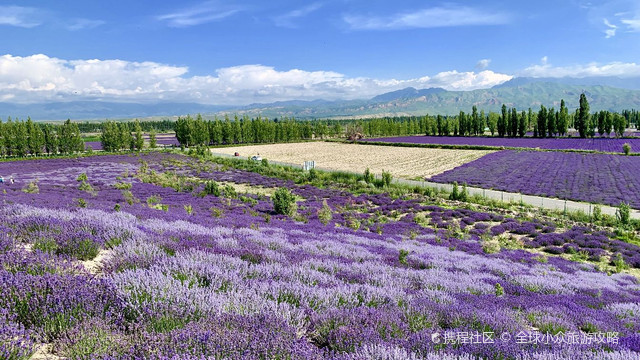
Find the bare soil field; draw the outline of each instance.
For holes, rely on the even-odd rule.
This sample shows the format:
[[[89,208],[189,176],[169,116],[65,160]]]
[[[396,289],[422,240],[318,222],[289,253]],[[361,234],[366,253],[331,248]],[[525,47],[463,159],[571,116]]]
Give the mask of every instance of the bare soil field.
[[[258,154],[268,160],[298,164],[302,165],[304,161],[314,160],[317,168],[362,173],[367,167],[375,174],[379,174],[384,170],[389,171],[396,177],[411,179],[428,177],[438,174],[479,158],[494,151],[436,149],[401,147],[382,146],[321,142],[296,143],[260,145],[236,147],[216,148],[211,149],[213,153],[232,155],[237,152],[244,158]]]

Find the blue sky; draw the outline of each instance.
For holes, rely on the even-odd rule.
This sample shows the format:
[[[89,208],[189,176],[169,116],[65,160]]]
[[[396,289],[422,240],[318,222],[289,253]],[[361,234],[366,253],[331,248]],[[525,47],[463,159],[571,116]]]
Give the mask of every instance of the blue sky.
[[[174,101],[216,104],[241,104],[293,99],[343,99],[366,98],[385,92],[411,86],[422,88],[437,86],[453,90],[467,90],[490,87],[516,76],[556,77],[613,76],[630,77],[640,76],[640,1],[634,0],[540,0],[535,2],[506,0],[438,1],[321,0],[306,2],[288,0],[188,1],[85,1],[22,1],[0,1],[0,102],[37,102],[83,100],[133,101],[137,102]]]

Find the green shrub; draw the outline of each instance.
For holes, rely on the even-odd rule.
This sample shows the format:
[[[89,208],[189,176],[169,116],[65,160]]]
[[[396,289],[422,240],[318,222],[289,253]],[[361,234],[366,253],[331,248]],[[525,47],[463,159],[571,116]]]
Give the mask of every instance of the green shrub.
[[[265,167],[269,167],[269,163],[267,159],[265,158],[264,157],[261,161],[261,165]]]
[[[496,283],[495,286],[495,295],[499,297],[504,295],[504,289],[501,285],[500,283]]]
[[[623,146],[623,151],[625,155],[629,155],[631,151],[631,147],[630,144],[626,143]]]
[[[399,252],[398,259],[400,264],[407,265],[408,265],[407,256],[408,258],[409,253],[410,252],[404,249],[400,249]]]
[[[88,181],[88,177],[87,177],[86,173],[81,173],[76,179],[76,181],[81,182]]]
[[[366,169],[363,176],[363,180],[368,184],[373,183],[374,179],[374,175],[371,172],[369,168],[366,168]]]
[[[221,192],[218,183],[212,180],[211,181],[207,181],[205,184],[205,188],[204,189],[205,193],[209,195],[220,196]]]
[[[274,193],[272,197],[272,201],[274,206],[275,213],[290,216],[296,211],[296,203],[295,196],[286,188],[278,188]]]
[[[32,181],[23,188],[22,191],[26,193],[32,193],[36,194],[39,193],[39,188],[37,184],[37,180],[33,180],[35,181]]]
[[[326,198],[323,202],[322,208],[318,211],[318,219],[320,220],[322,224],[326,225],[327,224],[331,221],[333,217],[333,213],[331,209],[327,203]]]
[[[458,182],[454,182],[453,185],[452,191],[449,196],[449,200],[457,200],[459,196]]]
[[[308,176],[308,180],[312,182],[318,178],[318,174],[316,170],[313,168],[312,167],[309,171]]]
[[[597,205],[595,205],[593,209],[593,219],[594,221],[598,221],[602,219],[602,210],[601,206]]]
[[[384,187],[388,187],[391,185],[392,179],[392,175],[390,172],[382,170],[382,179],[384,186]]]
[[[237,198],[237,193],[235,189],[232,185],[228,184],[224,186],[223,191],[225,197],[230,198]]]
[[[621,202],[616,212],[616,216],[618,223],[624,226],[624,225],[628,225],[630,222],[631,208],[628,203],[622,202]]]

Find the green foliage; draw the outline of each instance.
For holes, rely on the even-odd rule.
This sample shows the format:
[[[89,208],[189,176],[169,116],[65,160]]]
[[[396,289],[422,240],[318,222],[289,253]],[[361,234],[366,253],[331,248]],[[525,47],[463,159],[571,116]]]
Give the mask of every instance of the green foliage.
[[[504,295],[504,289],[501,285],[500,283],[496,283],[495,286],[495,295],[499,297]]]
[[[593,215],[592,213],[593,219],[594,221],[598,221],[602,220],[603,216],[602,215],[602,209],[600,205],[595,205],[593,208]]]
[[[157,143],[156,134],[157,134],[155,129],[151,129],[151,130],[149,133],[149,148],[153,149],[157,147]]]
[[[226,184],[223,189],[224,196],[228,198],[237,198],[237,193],[235,189],[232,185],[228,184]]]
[[[410,252],[409,251],[404,249],[400,249],[399,251],[398,260],[400,264],[404,265],[408,265],[408,263],[407,258]]]
[[[370,184],[373,183],[374,179],[374,175],[371,172],[369,168],[366,168],[365,173],[364,171],[363,179],[366,183]]]
[[[114,209],[114,211],[119,212],[121,209],[121,205],[119,204],[115,204]]]
[[[630,144],[626,143],[624,144],[623,145],[623,152],[625,155],[629,155],[631,151],[631,147]]]
[[[88,181],[88,177],[87,177],[86,173],[81,173],[76,179],[76,181],[80,182],[84,181]]]
[[[627,264],[626,264],[621,254],[617,253],[615,257],[612,257],[611,264],[615,266],[615,271],[618,273],[622,272],[623,270],[627,270],[631,267]]]
[[[630,223],[631,213],[631,209],[630,205],[624,202],[621,202],[616,212],[616,217],[619,224],[625,226],[629,224]]]
[[[87,202],[83,198],[79,198],[78,200],[77,198],[77,203],[78,207],[82,208],[86,208],[87,206]]]
[[[35,194],[39,193],[38,181],[36,180],[30,182],[24,187],[23,187],[22,191],[26,193],[30,193]]]
[[[320,220],[322,224],[326,225],[331,221],[333,217],[333,213],[326,200],[324,198],[322,208],[318,210],[318,219]]]
[[[205,185],[204,189],[205,193],[209,195],[220,196],[221,194],[220,188],[217,182],[210,180],[205,183]]]
[[[383,170],[382,173],[382,180],[384,187],[388,187],[390,186],[392,182],[392,178],[393,178],[391,173]]]
[[[192,205],[188,204],[190,205],[183,205],[184,208],[188,215],[192,215],[193,211],[193,209]]]
[[[272,200],[275,212],[282,215],[292,216],[296,210],[296,202],[295,197],[287,188],[281,187],[275,191],[272,197]]]
[[[308,174],[308,179],[311,183],[312,182],[317,179],[318,179],[318,175],[317,171],[313,168],[310,168]]]

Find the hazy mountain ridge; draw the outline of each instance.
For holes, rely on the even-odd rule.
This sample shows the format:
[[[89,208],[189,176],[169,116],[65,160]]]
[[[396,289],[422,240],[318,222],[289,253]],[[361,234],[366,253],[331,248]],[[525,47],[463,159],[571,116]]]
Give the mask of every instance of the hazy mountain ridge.
[[[592,111],[603,110],[619,111],[625,109],[640,109],[640,78],[623,79],[611,77],[598,78],[562,78],[556,79],[516,78],[492,88],[469,91],[449,91],[439,88],[420,89],[408,88],[382,94],[367,100],[329,101],[320,99],[311,101],[298,100],[284,101],[267,104],[255,104],[239,107],[208,105],[189,103],[168,103],[146,104],[90,101],[23,105],[8,103],[0,103],[0,118],[6,120],[7,116],[23,118],[30,116],[35,120],[63,120],[69,118],[74,120],[154,117],[165,118],[181,115],[201,113],[207,117],[238,114],[254,117],[259,115],[270,118],[294,117],[302,119],[325,118],[348,118],[435,114],[458,114],[460,110],[469,112],[474,104],[481,110],[498,112],[503,103],[518,110],[537,109],[541,105],[558,108],[562,98],[570,109],[577,109],[579,96],[584,91],[587,95]],[[618,83],[627,88],[610,86]]]

